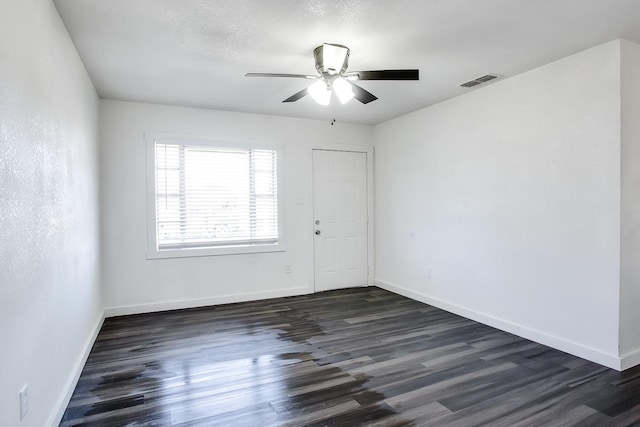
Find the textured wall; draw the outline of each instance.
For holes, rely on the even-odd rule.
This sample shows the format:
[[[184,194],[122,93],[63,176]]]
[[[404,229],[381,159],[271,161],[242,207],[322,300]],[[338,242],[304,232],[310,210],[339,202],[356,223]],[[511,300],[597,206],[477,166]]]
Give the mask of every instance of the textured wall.
[[[76,367],[101,316],[99,268],[97,189],[97,97],[74,47],[52,3],[44,0],[3,1],[0,6],[0,222],[1,226],[0,253],[0,426],[45,426],[55,415]],[[19,422],[18,391],[27,382],[29,389],[29,412],[23,423]]]
[[[621,238],[622,257],[621,262],[621,283],[620,302],[621,306],[620,347],[621,355],[628,357],[627,365],[640,363],[640,293],[640,119],[640,46],[624,40],[621,45],[622,100],[622,127],[621,131],[622,145],[622,206],[621,217],[622,221]]]
[[[618,363],[618,340],[620,235],[620,83],[619,42],[614,41],[504,80],[465,95],[378,125],[374,132],[376,152],[376,281],[415,297],[610,366]]]
[[[169,106],[102,100],[100,104],[100,147],[103,287],[106,307],[124,313],[243,300],[304,293],[313,290],[313,263],[311,177],[311,149],[331,143],[372,147],[372,130],[370,126],[339,123],[332,127],[328,121],[322,121]],[[284,228],[286,251],[280,252],[146,260],[147,227],[145,149],[144,133],[152,131],[219,141],[272,143],[283,145],[284,177]],[[285,273],[285,264],[291,264],[291,273]]]

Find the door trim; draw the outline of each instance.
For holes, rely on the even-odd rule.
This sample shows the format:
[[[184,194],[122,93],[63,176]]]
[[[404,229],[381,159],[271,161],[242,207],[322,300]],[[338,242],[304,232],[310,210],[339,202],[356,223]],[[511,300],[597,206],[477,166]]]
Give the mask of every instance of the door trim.
[[[374,206],[374,159],[375,151],[373,147],[343,144],[315,144],[308,151],[309,177],[307,191],[310,200],[307,219],[309,238],[309,257],[311,266],[309,279],[310,287],[309,291],[315,294],[315,267],[314,248],[313,231],[315,226],[313,216],[314,207],[313,204],[313,151],[334,151],[366,153],[367,175],[366,181],[367,189],[367,214],[368,218],[367,229],[367,262],[368,266],[367,279],[367,286],[375,286],[375,254],[374,250],[375,246],[374,233],[375,229]]]

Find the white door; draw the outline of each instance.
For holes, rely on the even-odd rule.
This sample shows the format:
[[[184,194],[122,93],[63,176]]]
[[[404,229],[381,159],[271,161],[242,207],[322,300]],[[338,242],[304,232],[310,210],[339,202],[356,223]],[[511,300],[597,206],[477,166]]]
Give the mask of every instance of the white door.
[[[313,182],[314,234],[315,292],[332,289],[361,286],[366,285],[368,276],[367,235],[367,153],[355,152],[313,150]]]

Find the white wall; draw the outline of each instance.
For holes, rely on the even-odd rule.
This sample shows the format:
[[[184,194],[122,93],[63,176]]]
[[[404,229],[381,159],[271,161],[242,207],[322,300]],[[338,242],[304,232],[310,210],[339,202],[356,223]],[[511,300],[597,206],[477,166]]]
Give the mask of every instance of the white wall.
[[[2,228],[0,243],[0,426],[41,426],[57,424],[75,383],[75,374],[79,372],[102,317],[99,282],[97,167],[97,97],[78,55],[51,1],[39,0],[3,1],[0,8],[0,221]],[[19,421],[19,389],[28,382],[29,412],[23,423]]]
[[[621,217],[622,221],[621,238],[622,257],[621,262],[620,324],[620,353],[624,359],[624,368],[640,363],[640,202],[640,46],[624,40],[621,45],[621,83],[622,127],[621,131],[622,203]]]
[[[313,283],[312,256],[311,149],[329,143],[372,147],[372,127],[337,123],[332,127],[329,122],[229,112],[114,101],[100,101],[101,146],[100,151],[101,181],[102,250],[104,299],[109,315],[237,301],[312,292]],[[145,132],[158,132],[224,141],[268,142],[284,144],[284,209],[286,252],[146,260],[146,211]],[[285,264],[291,264],[291,274],[285,274]]]
[[[379,285],[592,360],[616,368],[618,352],[620,229],[620,44],[616,40],[479,89],[465,95],[378,125],[374,130],[376,157],[376,281]],[[431,280],[425,275],[428,267],[432,269]]]

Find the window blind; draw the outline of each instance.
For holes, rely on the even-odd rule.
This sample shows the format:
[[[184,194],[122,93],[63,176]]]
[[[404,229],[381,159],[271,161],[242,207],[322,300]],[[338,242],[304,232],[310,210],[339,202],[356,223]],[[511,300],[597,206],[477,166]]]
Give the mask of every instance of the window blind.
[[[254,245],[273,245],[278,243],[277,164],[277,151],[266,149],[219,147],[160,143],[155,143],[156,230],[157,250]]]

